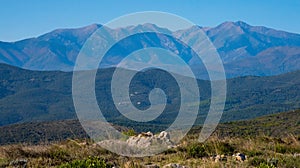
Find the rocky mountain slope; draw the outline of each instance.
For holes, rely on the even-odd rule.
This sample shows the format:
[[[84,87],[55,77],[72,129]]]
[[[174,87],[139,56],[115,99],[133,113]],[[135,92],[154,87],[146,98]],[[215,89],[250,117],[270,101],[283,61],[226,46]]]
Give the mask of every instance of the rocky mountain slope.
[[[299,70],[300,60],[300,35],[272,29],[260,26],[251,26],[243,22],[240,21],[236,22],[225,22],[216,27],[210,28],[200,28],[206,33],[217,49],[224,64],[227,76],[231,77],[251,75],[262,76],[274,75]],[[0,62],[32,70],[57,70],[70,71],[73,69],[76,58],[86,39],[97,29],[102,26],[95,24],[86,27],[75,29],[58,29],[38,37],[10,43],[4,42],[0,42]],[[115,48],[108,57],[107,64],[112,65],[116,65],[115,59],[119,57],[125,57],[127,53],[141,47],[150,47],[148,46],[162,47],[175,52],[178,51],[182,57],[192,55],[191,49],[185,47],[173,38],[152,34],[153,35],[142,35],[138,37],[133,37],[126,40]],[[140,25],[117,29],[108,29],[108,36],[113,36],[122,34],[136,30],[162,30],[174,34],[183,36],[186,38],[193,38],[193,27],[185,30],[181,30],[174,32],[160,28],[155,25],[148,24]],[[194,62],[186,57],[185,60],[192,66],[201,66]]]

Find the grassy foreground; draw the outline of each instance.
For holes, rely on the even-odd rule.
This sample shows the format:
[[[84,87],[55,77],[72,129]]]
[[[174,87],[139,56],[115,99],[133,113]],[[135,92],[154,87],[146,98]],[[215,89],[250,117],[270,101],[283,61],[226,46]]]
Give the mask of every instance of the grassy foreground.
[[[177,163],[181,165],[193,168],[202,167],[290,167],[300,167],[300,137],[290,135],[284,138],[279,138],[262,136],[254,138],[224,138],[212,137],[204,143],[197,143],[195,135],[188,135],[181,143],[179,147],[165,151],[165,152],[155,156],[139,158],[130,158],[116,155],[86,140],[67,140],[63,142],[41,145],[26,145],[24,144],[0,146],[0,167],[9,167],[18,166],[18,161],[27,160],[27,167],[94,167],[114,167],[128,168],[145,167],[150,165],[162,167],[170,163]],[[237,152],[243,153],[247,156],[247,160],[243,161],[238,161],[232,155]],[[224,155],[224,158],[216,161],[212,156],[217,155]]]

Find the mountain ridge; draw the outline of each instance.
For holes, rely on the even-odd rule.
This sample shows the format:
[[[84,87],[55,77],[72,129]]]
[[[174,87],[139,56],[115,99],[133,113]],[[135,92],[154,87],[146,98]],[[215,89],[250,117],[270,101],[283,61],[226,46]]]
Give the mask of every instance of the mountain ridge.
[[[299,70],[300,58],[299,52],[300,50],[300,35],[295,33],[291,33],[260,26],[253,26],[241,21],[235,22],[225,22],[215,27],[209,28],[200,27],[207,35],[216,47],[224,64],[227,77],[233,77],[250,75],[265,76],[275,75],[297,70]],[[37,37],[14,42],[0,42],[0,62],[32,70],[53,70],[72,71],[75,63],[76,58],[82,46],[88,37],[97,29],[103,25],[97,24],[93,24],[82,28],[66,29],[58,29]],[[175,43],[174,39],[168,39],[168,45],[161,43],[166,40],[159,36],[151,36],[151,40],[145,40],[148,38],[142,38],[137,41],[126,41],[133,45],[140,45],[140,43],[146,43],[146,46],[159,46],[170,49],[172,51],[180,50],[183,53],[190,53],[189,49],[183,47]],[[169,31],[153,24],[143,24],[145,25],[132,26],[114,29],[108,29],[111,36],[128,32],[134,29],[140,30],[145,29],[159,29],[165,31]],[[279,58],[286,62],[278,61],[270,66],[269,61],[269,55],[277,51],[279,46],[281,48]],[[192,38],[191,33],[183,34],[194,28],[190,28],[185,30],[181,30],[171,33],[180,33],[188,38]],[[285,58],[289,55],[294,55],[295,59],[289,60]],[[116,51],[123,51],[124,47],[120,46]],[[286,65],[283,69],[279,66],[284,64]],[[174,48],[168,48],[169,43]],[[257,68],[256,65],[262,65]],[[194,66],[202,66],[198,64]]]

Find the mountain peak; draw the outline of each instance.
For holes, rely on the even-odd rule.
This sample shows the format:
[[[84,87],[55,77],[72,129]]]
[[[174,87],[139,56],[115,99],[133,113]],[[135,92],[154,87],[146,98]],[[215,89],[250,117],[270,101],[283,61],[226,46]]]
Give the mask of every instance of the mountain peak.
[[[221,35],[222,39],[224,37],[229,37],[233,35],[237,35],[245,33],[244,32],[242,27],[237,24],[239,23],[235,22],[227,21],[213,28],[207,29],[207,34],[211,37],[217,35]]]
[[[143,31],[151,30],[160,32],[164,32],[168,34],[171,34],[172,33],[169,29],[161,27],[158,26],[158,25],[150,23],[142,23],[144,24],[132,25],[125,27],[117,28],[116,30],[121,29],[125,30],[124,29],[132,31],[133,30],[138,31],[145,30]]]
[[[79,29],[93,30],[95,30],[101,27],[103,25],[95,23],[81,28]]]
[[[227,21],[225,22],[224,22],[217,26],[217,27],[222,28],[228,28],[236,25],[233,23],[235,22]]]
[[[252,27],[250,25],[245,22],[241,21],[237,21],[233,23],[236,25],[244,28],[247,28]]]
[[[233,28],[233,27],[248,28],[253,27],[251,26],[245,22],[241,21],[237,21],[235,22],[231,21],[227,21],[225,22],[224,22],[217,26],[216,28],[227,29]]]
[[[71,38],[71,39],[75,38],[82,42],[85,41],[88,36],[89,36],[99,28],[103,25],[97,24],[92,24],[87,26],[78,28],[71,28],[65,29],[63,28],[57,29],[45,34],[38,37],[39,39],[43,39],[47,41],[51,39],[57,39],[61,37],[66,38]]]

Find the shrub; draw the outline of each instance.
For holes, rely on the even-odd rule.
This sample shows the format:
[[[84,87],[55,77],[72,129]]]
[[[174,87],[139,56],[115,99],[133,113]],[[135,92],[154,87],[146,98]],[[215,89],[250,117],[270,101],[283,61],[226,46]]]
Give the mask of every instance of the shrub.
[[[59,168],[110,168],[113,166],[109,164],[108,164],[102,159],[98,157],[88,157],[87,159],[81,160],[75,160],[69,163],[65,163],[65,164],[59,166]]]
[[[274,165],[270,165],[266,163],[262,163],[257,167],[260,168],[275,168],[275,166]]]
[[[2,158],[0,158],[0,167],[8,167],[9,163],[10,162],[6,159]]]
[[[195,158],[203,157],[207,156],[207,154],[205,150],[205,146],[206,145],[202,144],[196,143],[198,144],[194,144],[190,145],[187,149],[187,152],[188,156]]]
[[[283,160],[280,160],[281,164],[279,166],[283,167],[284,164],[284,167],[289,168],[291,168],[300,167],[300,159],[296,157],[290,156],[292,157],[285,157],[281,159]]]
[[[234,151],[235,150],[233,146],[226,142],[212,141],[214,142],[207,142],[205,147],[207,152],[212,155],[217,154],[219,154],[232,155]]]
[[[57,149],[51,149],[49,152],[49,156],[51,159],[63,161],[69,161],[70,159],[70,155],[66,150],[59,148],[55,148]]]
[[[135,133],[134,129],[130,129],[127,131],[123,131],[122,133],[127,136],[135,136],[136,135],[136,131]]]
[[[216,149],[219,154],[223,154],[232,155],[234,151],[234,147],[232,146],[228,143],[224,142],[219,142],[221,143],[218,143],[216,147],[218,149]]]
[[[253,157],[253,158],[249,160],[249,164],[256,167],[260,166],[261,164],[265,164],[268,162],[264,159],[259,157]]]
[[[280,144],[276,144],[278,145],[275,145],[275,152],[285,154],[288,150],[286,146]]]
[[[263,152],[262,151],[254,150],[248,150],[250,151],[245,151],[245,154],[250,157],[258,156],[263,155]]]
[[[281,144],[276,144],[275,147],[275,152],[284,154],[288,153],[292,154],[295,153],[299,153],[300,151],[299,147],[294,147]]]

